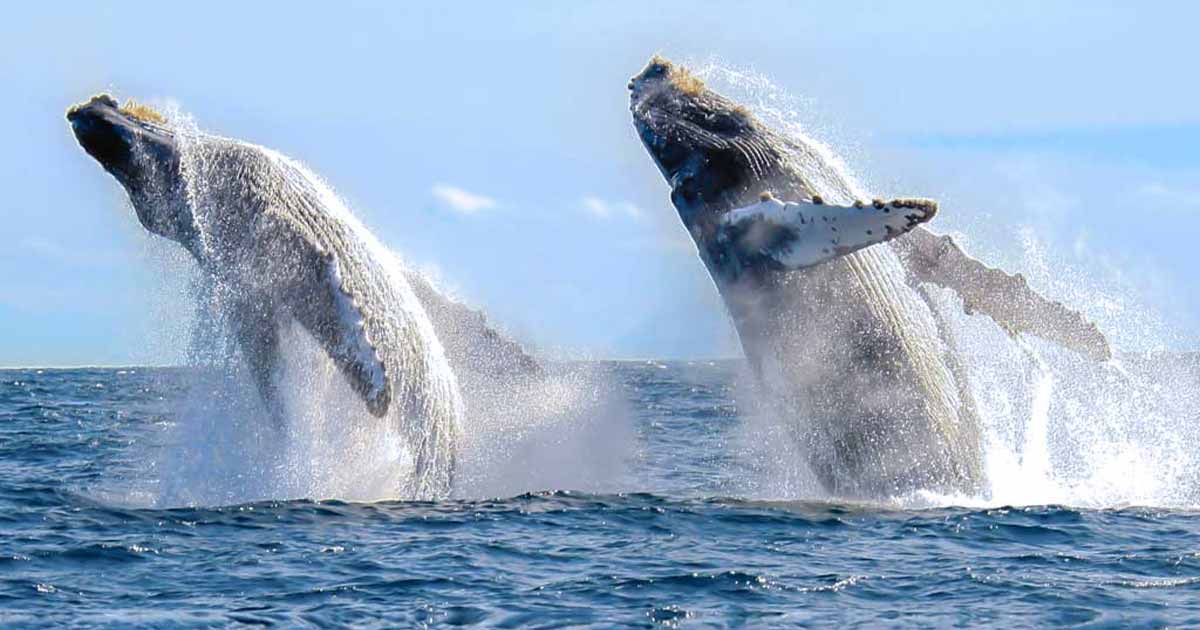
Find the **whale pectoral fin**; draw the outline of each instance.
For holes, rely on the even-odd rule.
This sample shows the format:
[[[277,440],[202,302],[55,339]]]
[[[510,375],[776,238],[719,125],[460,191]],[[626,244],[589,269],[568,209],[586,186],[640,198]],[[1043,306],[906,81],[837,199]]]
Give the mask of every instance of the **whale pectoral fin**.
[[[279,397],[275,379],[275,374],[279,361],[279,338],[278,323],[272,309],[264,303],[258,302],[244,301],[238,303],[233,310],[231,320],[232,327],[247,366],[270,417],[277,427],[283,427],[282,402]]]
[[[392,394],[388,375],[370,334],[370,320],[342,280],[337,261],[331,254],[317,256],[313,271],[316,276],[313,290],[307,295],[297,291],[292,307],[297,319],[316,339],[337,365],[352,387],[363,399],[369,412],[378,418],[386,415],[390,405]]]
[[[268,239],[276,244],[279,255],[265,264],[274,278],[290,277],[279,297],[285,308],[316,340],[336,364],[351,386],[363,399],[369,412],[380,418],[388,412],[392,396],[391,386],[386,369],[373,342],[371,317],[361,307],[340,272],[338,262],[334,255],[319,248],[316,237],[289,213],[268,209],[259,218],[259,239]]]
[[[926,282],[951,289],[959,295],[968,314],[978,311],[988,316],[1011,335],[1029,334],[1049,340],[1098,361],[1108,360],[1112,355],[1108,340],[1094,323],[1089,321],[1079,312],[1039,294],[1030,287],[1023,276],[989,267],[965,253],[949,236],[936,234],[921,228],[901,241],[900,251],[912,278],[918,282]]]
[[[811,202],[782,202],[766,194],[758,204],[730,211],[722,219],[717,241],[729,244],[740,257],[763,258],[778,268],[793,270],[814,266],[835,258],[900,236],[936,216],[937,202],[924,199],[896,199],[888,202],[858,203],[849,206],[829,205],[816,198]]]

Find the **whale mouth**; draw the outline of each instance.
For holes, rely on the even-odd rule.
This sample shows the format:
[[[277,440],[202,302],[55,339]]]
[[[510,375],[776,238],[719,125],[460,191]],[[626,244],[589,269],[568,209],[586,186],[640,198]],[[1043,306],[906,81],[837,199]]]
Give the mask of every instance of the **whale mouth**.
[[[160,154],[174,149],[174,134],[166,124],[166,119],[150,108],[129,102],[123,106],[109,94],[100,94],[83,103],[75,105],[68,109],[66,117],[80,146],[126,187],[137,185],[141,170],[137,166],[138,150],[144,150]]]

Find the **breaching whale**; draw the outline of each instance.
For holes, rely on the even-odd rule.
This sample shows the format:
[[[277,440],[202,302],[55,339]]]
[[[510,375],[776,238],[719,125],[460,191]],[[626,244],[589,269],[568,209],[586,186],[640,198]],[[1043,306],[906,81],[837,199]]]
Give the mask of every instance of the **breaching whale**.
[[[282,356],[279,345],[282,327],[296,322],[312,336],[338,367],[370,414],[394,423],[412,455],[413,467],[407,487],[396,489],[405,498],[437,498],[450,492],[463,407],[458,384],[425,309],[403,274],[390,272],[376,245],[365,241],[351,223],[355,221],[325,189],[317,187],[297,163],[266,149],[240,141],[194,132],[183,133],[153,110],[101,95],[70,108],[66,116],[80,145],[125,187],[140,222],[150,232],[181,244],[210,278],[224,287],[229,300],[230,327],[263,399],[272,414],[280,411],[277,372]],[[442,302],[430,286],[423,283],[418,289],[439,308],[443,320],[464,319]],[[527,359],[521,351],[497,345],[503,358]]]
[[[700,80],[668,60],[656,56],[629,84],[634,129],[670,186],[672,202],[692,238],[733,319],[743,350],[777,412],[795,419],[796,435],[818,480],[833,494],[872,498],[925,490],[974,494],[984,489],[980,420],[948,330],[923,287],[924,283],[950,288],[962,298],[965,309],[988,315],[1009,332],[1039,335],[1100,360],[1111,356],[1104,336],[1080,315],[1033,292],[1022,278],[989,268],[966,255],[952,240],[917,226],[936,213],[936,204],[926,200],[856,200],[850,184],[819,150],[803,141],[768,129],[744,107],[708,89]]]

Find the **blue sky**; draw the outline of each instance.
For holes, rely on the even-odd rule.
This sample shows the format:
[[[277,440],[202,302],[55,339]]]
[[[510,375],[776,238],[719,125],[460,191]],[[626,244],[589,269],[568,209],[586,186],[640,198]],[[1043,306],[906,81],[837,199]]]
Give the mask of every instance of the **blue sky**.
[[[179,256],[141,230],[115,182],[77,148],[62,117],[65,107],[98,91],[178,104],[208,130],[264,144],[305,162],[329,181],[382,240],[414,263],[437,271],[443,282],[513,333],[547,352],[601,356],[708,356],[732,354],[737,346],[721,305],[670,206],[665,185],[631,130],[624,84],[655,51],[696,65],[715,63],[765,77],[792,96],[798,122],[835,149],[876,193],[933,196],[943,201],[935,228],[960,234],[975,254],[1030,276],[1035,285],[1088,311],[1123,348],[1200,348],[1200,284],[1195,278],[1200,218],[1200,88],[1194,80],[1200,10],[1190,3],[690,3],[557,3],[315,7],[251,2],[178,7],[170,3],[64,6],[22,2],[8,8],[0,33],[0,120],[5,121],[6,147],[0,154],[0,365],[167,363],[180,360],[190,308],[181,296]]]

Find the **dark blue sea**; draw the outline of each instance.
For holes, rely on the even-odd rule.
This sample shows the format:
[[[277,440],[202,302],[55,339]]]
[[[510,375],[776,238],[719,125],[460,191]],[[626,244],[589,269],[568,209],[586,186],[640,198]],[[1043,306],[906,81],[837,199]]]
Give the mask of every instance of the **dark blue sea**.
[[[605,363],[627,410],[630,434],[613,456],[622,460],[601,491],[573,481],[565,487],[529,487],[512,495],[428,502],[275,500],[170,508],[140,497],[139,483],[152,474],[147,444],[159,449],[196,380],[190,369],[0,370],[0,628],[264,627],[687,627],[1200,627],[1200,516],[1185,504],[1131,500],[1092,507],[1050,505],[862,503],[788,496],[744,481],[770,472],[740,461],[747,436],[740,363]],[[1134,458],[1116,478],[1144,470]]]

